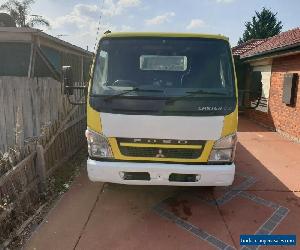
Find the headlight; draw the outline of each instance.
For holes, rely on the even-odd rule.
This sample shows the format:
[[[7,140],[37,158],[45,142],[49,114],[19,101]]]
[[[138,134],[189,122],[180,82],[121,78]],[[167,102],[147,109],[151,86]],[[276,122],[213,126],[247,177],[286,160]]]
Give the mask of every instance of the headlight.
[[[101,158],[113,158],[113,156],[111,148],[107,139],[104,135],[97,133],[91,130],[87,129],[85,135],[86,133],[86,136],[88,144],[88,150],[90,157]]]
[[[237,138],[237,134],[233,134],[222,138],[215,142],[209,158],[209,162],[216,162],[221,163],[221,162],[225,163],[232,162],[234,158],[235,154]]]

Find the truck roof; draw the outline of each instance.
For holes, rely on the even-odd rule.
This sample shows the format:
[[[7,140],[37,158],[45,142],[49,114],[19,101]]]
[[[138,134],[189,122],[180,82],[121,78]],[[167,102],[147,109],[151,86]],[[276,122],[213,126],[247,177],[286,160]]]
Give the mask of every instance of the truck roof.
[[[155,32],[112,32],[104,35],[103,38],[105,37],[109,38],[120,37],[165,37],[192,38],[202,38],[217,39],[222,40],[229,41],[229,38],[225,36],[217,34],[217,35],[212,34],[208,34],[188,33],[173,33]]]

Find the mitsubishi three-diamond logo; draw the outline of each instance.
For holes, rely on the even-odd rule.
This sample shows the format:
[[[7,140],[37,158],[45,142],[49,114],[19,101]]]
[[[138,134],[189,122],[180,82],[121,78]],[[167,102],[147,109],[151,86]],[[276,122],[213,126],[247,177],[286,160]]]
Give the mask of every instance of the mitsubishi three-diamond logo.
[[[165,158],[165,154],[164,156],[162,149],[159,149],[158,151],[158,155],[157,153],[156,158]]]

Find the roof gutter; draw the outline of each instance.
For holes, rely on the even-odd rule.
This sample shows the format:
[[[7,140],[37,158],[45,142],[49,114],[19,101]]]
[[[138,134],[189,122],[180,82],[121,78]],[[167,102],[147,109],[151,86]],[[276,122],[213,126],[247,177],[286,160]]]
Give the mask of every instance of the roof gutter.
[[[296,44],[286,46],[262,52],[251,56],[245,57],[241,57],[241,60],[245,62],[252,61],[259,59],[262,59],[276,57],[282,56],[284,54],[294,54],[300,52],[300,43],[296,43]]]
[[[39,29],[23,27],[24,28],[8,27],[0,27],[0,32],[13,33],[27,33],[32,34],[32,35],[41,37],[47,40],[52,41],[57,44],[59,44],[64,47],[75,51],[80,54],[88,56],[92,56],[94,55],[93,52],[88,51],[78,46],[74,45],[70,43],[55,37],[46,33]]]
[[[72,44],[63,40],[57,38],[53,36],[47,34],[47,33],[40,31],[38,32],[37,32],[39,36],[52,41],[61,45],[67,48],[71,48],[76,51],[84,55],[94,56],[93,55],[93,53],[89,51],[85,50],[82,48],[78,46]]]

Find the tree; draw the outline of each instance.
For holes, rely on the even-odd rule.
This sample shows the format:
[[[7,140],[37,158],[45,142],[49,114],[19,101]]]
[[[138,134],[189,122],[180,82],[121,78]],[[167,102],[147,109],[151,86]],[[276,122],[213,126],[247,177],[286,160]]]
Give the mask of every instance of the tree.
[[[252,17],[252,21],[251,22],[249,21],[244,24],[246,28],[243,34],[242,38],[239,39],[238,44],[240,44],[252,39],[262,39],[266,38],[271,37],[280,33],[282,29],[282,22],[277,19],[277,13],[273,13],[270,9],[267,9],[264,7],[261,12],[255,11],[255,16]]]
[[[40,25],[48,27],[50,26],[49,22],[44,18],[42,16],[36,15],[30,15],[30,10],[31,5],[36,1],[34,0],[25,0],[21,1],[15,0],[9,0],[0,6],[0,10],[4,10],[8,12],[10,15],[15,21],[18,27],[33,27],[37,25]]]

